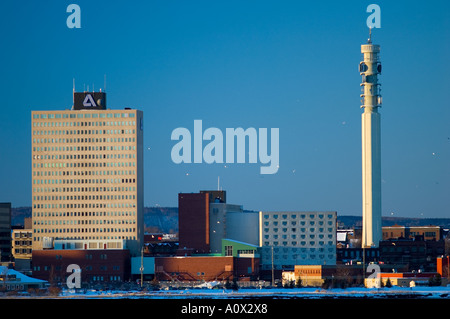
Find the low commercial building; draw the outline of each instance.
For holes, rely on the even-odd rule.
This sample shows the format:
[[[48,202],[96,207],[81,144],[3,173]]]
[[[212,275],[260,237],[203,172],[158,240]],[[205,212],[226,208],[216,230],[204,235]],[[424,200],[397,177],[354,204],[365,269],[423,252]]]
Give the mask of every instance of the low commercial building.
[[[259,259],[228,256],[189,256],[187,257],[155,257],[155,275],[158,280],[182,281],[224,281],[228,280],[248,278],[252,279],[256,278],[259,272]]]
[[[130,279],[130,251],[127,249],[123,240],[101,240],[97,241],[75,240],[56,240],[52,249],[37,250],[33,250],[32,254],[33,266],[33,276],[40,279],[47,280],[52,283],[56,283],[65,284],[67,277],[72,273],[67,271],[68,266],[72,264],[78,265],[81,270],[81,279],[82,283],[111,282],[121,282]]]
[[[428,225],[430,226],[408,226],[394,225],[392,226],[386,226],[382,227],[383,240],[396,239],[413,239],[417,236],[422,236],[424,240],[428,241],[429,240],[440,240],[443,238],[442,235],[443,229],[439,226]]]
[[[300,279],[303,286],[315,286],[313,287],[322,286],[326,278],[332,278],[336,273],[336,265],[331,266],[321,265],[296,265],[294,269],[295,280],[296,282]]]
[[[32,255],[32,229],[12,229],[12,254],[15,260],[18,259],[31,259]]]
[[[36,289],[40,289],[45,288],[48,282],[47,281],[34,278],[25,275],[13,269],[11,269],[5,266],[0,266],[0,290],[13,291],[26,291],[31,288]]]
[[[404,287],[412,287],[418,285],[428,285],[430,278],[433,278],[437,273],[433,272],[431,273],[407,272],[405,273],[379,273],[379,277],[367,278],[365,280],[365,286],[368,288],[378,288],[382,286],[386,286],[388,280],[393,286]]]

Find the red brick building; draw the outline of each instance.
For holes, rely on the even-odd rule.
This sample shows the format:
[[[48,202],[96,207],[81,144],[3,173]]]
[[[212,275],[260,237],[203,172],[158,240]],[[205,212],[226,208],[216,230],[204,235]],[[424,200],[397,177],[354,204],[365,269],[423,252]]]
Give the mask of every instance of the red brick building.
[[[155,257],[155,275],[158,280],[170,280],[189,281],[206,280],[204,281],[243,279],[244,278],[256,279],[259,272],[259,258],[249,258],[226,256],[192,256],[188,257]]]
[[[209,195],[206,191],[205,193],[181,193],[178,195],[179,219],[179,248],[182,249],[186,248],[191,249],[195,253],[208,253],[210,249],[209,230]]]
[[[79,266],[81,270],[81,279],[82,283],[108,282],[119,282],[129,280],[131,268],[129,250],[125,249],[103,249],[93,250],[89,249],[57,250],[49,249],[51,250],[34,250],[32,253],[32,261],[33,265],[32,270],[33,277],[44,280],[57,284],[57,283],[66,284],[66,279],[71,273],[67,271],[67,267],[71,264],[75,264]]]

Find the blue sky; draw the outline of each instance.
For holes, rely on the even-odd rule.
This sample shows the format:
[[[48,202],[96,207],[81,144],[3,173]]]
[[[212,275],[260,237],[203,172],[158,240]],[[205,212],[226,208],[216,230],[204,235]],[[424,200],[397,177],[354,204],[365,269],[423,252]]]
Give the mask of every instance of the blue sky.
[[[381,7],[381,28],[373,31],[373,41],[381,46],[383,106],[380,111],[382,115],[382,207],[384,216],[450,217],[450,103],[448,99],[450,66],[450,3],[446,1],[271,1],[65,1],[2,1],[0,5],[1,60],[0,175],[0,201],[12,202],[13,207],[31,205],[31,110],[59,110],[71,107],[73,79],[77,90],[103,88],[105,73],[108,107],[118,109],[129,107],[143,109],[145,121],[144,159],[145,206],[177,206],[177,193],[217,188],[218,176],[222,188],[227,191],[228,202],[254,210],[335,210],[341,215],[361,215],[361,141],[360,76],[357,68],[361,58],[360,45],[366,42],[368,35],[366,7],[373,2]],[[260,175],[260,164],[173,164],[170,154],[175,143],[170,137],[174,128],[185,127],[193,132],[194,119],[202,119],[204,128],[275,128],[280,130],[280,167],[276,175]],[[66,7],[73,2],[81,7],[81,29],[68,29]]]

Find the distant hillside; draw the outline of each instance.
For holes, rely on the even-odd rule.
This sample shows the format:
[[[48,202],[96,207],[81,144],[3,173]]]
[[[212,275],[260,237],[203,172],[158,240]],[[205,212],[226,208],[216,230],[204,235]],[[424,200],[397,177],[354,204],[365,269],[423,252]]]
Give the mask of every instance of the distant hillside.
[[[158,232],[174,234],[178,232],[178,207],[144,207],[144,231],[151,233],[158,233]]]
[[[144,207],[144,231],[154,233],[160,232],[167,233],[178,233],[178,207]],[[14,226],[20,226],[24,224],[24,218],[31,217],[32,213],[31,207],[19,207],[15,208],[12,208],[11,217],[12,220],[11,223]]]
[[[144,228],[146,232],[155,233],[159,232],[166,233],[178,233],[178,207],[144,207]],[[450,218],[419,218],[397,217],[382,217],[382,226],[391,226],[396,224],[404,226],[424,226],[431,225],[440,226],[444,228],[450,228]],[[348,228],[361,227],[362,223],[362,216],[352,216],[348,215],[340,216],[338,215],[337,219],[338,223],[341,228]],[[31,207],[18,207],[16,208],[12,208],[12,225],[23,225],[25,217],[31,217]]]
[[[16,208],[11,208],[11,222],[12,226],[23,226],[24,224],[24,218],[28,218],[32,216],[32,208],[30,207],[18,207]]]
[[[450,218],[419,218],[397,217],[382,217],[382,226],[391,226],[396,224],[403,226],[430,226],[428,225],[440,226],[444,228],[450,228]],[[338,216],[337,219],[339,225],[343,228],[347,228],[362,227],[362,216]]]

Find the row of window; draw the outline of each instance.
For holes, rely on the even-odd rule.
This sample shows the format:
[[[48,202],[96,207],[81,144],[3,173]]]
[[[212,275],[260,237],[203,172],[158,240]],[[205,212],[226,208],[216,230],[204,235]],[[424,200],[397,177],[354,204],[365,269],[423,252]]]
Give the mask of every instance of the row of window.
[[[136,236],[108,236],[99,235],[95,236],[82,236],[78,235],[76,236],[72,235],[69,237],[59,238],[64,240],[67,239],[72,239],[91,240],[108,240],[112,239],[117,240],[136,240]],[[40,237],[36,235],[33,237],[33,241],[41,241],[41,237]],[[107,232],[105,231],[101,231],[105,233]]]
[[[80,127],[105,126],[135,126],[135,121],[103,121],[101,122],[33,122],[33,127]]]
[[[84,135],[89,135],[93,134],[97,135],[124,134],[135,134],[135,129],[116,129],[114,130],[33,130],[33,135],[38,135],[36,136],[43,135]]]
[[[272,253],[272,249],[274,253],[274,254],[283,253],[294,253],[292,254],[299,253],[325,253],[327,252],[331,253],[335,253],[337,247],[333,246],[332,247],[324,248],[325,247],[315,248],[314,247],[308,248],[286,247],[263,247],[262,251],[264,256],[270,256]]]
[[[16,248],[14,251],[15,254],[30,254],[32,253],[32,249],[30,248],[25,249],[23,248]],[[31,247],[31,244],[30,245]]]
[[[69,144],[78,143],[130,143],[135,142],[136,138],[135,137],[115,138],[92,138],[88,137],[90,138],[33,138],[33,143],[37,144],[46,143],[71,143]],[[126,133],[128,133],[128,130],[126,130]]]
[[[39,208],[44,209],[58,209],[58,208],[62,209],[66,208],[69,209],[96,208],[127,208],[136,207],[136,203],[124,203],[120,202],[118,203],[79,203],[57,204],[45,204],[40,206]],[[37,204],[33,204],[33,209],[38,209]],[[117,198],[117,202],[121,199]]]
[[[136,179],[134,178],[117,178],[115,179],[33,179],[33,183],[34,185],[45,184],[49,184],[47,185],[54,184],[99,184],[106,183],[104,184],[132,183],[136,183]],[[113,171],[116,172],[122,172],[120,171]],[[135,175],[131,173],[130,175]],[[125,174],[123,175],[127,175],[129,174]],[[122,174],[117,174],[120,175]]]
[[[53,226],[64,225],[62,226],[71,225],[99,225],[105,224],[110,225],[131,225],[136,224],[136,220],[130,219],[121,219],[117,220],[111,219],[113,220],[50,220],[38,220],[33,221],[33,225],[42,226],[52,225]]]
[[[33,171],[33,176],[41,176],[45,177],[50,176],[81,176],[104,175],[134,175],[135,171],[131,170],[127,171],[113,170],[71,170],[67,171],[63,170],[45,170],[41,171],[37,170],[38,171]],[[135,163],[119,162],[115,167],[119,167],[128,166],[129,163],[131,167]]]
[[[33,200],[36,201],[62,200],[116,200],[120,200],[135,199],[135,195],[71,195],[69,196],[33,196]],[[37,206],[38,205],[37,203],[35,208],[45,208],[47,207],[41,205],[41,207]]]
[[[264,245],[265,246],[279,246],[279,245],[287,247],[287,246],[291,247],[300,245],[301,246],[317,246],[315,245],[323,246],[327,245],[332,246],[334,245],[333,241],[327,241],[329,242],[321,241],[317,241],[319,242],[313,241],[299,241],[301,242],[293,241],[289,242],[287,241],[283,241],[280,243],[277,241],[270,242],[265,240]]]
[[[264,214],[264,219],[271,219],[269,218],[275,219],[279,219],[277,218],[284,219],[288,219],[289,216],[292,219],[300,218],[303,219],[308,218],[313,219],[317,218],[320,219],[324,219],[326,214],[303,214],[293,213],[291,214]],[[326,217],[329,219],[333,219],[334,215],[332,214],[327,214]]]
[[[306,239],[307,235],[303,234],[297,236],[297,234],[291,234],[289,235],[281,235],[281,239],[289,239],[287,238],[295,239],[299,238],[302,239]],[[307,236],[311,239],[315,239],[316,237],[320,239],[324,239],[326,235],[322,234],[310,234]],[[279,235],[275,234],[271,236],[269,235],[264,235],[264,239],[270,239],[271,237],[274,239],[278,239],[279,237]],[[333,239],[333,234],[327,234],[327,238],[329,239]]]
[[[14,238],[31,238],[32,236],[32,234],[28,231],[24,232],[14,232]]]
[[[96,282],[98,281],[103,282],[109,278],[109,281],[116,281],[120,282],[122,281],[121,276],[114,276],[112,275],[108,277],[106,276],[98,275],[95,275],[91,276],[87,276],[87,281],[91,281]],[[53,279],[56,282],[65,282],[67,278],[62,278],[61,276],[55,275],[54,274]],[[35,271],[40,271],[41,266],[37,266],[33,267],[34,272]],[[50,271],[50,267],[48,265],[46,271]],[[91,269],[88,268],[84,270],[92,270],[92,267]],[[23,284],[22,287],[20,290],[23,290]],[[108,270],[106,269],[101,269],[104,270]],[[85,266],[88,267],[90,266]]]
[[[33,159],[56,160],[60,159],[67,160],[74,160],[87,159],[91,160],[102,159],[132,159],[136,158],[135,152],[131,153],[117,153],[109,154],[111,153],[103,154],[96,153],[94,154],[86,154],[80,153],[74,154],[47,154],[33,155]],[[134,164],[131,166],[135,166]]]
[[[33,225],[44,226],[50,225],[54,226],[61,225],[96,225],[101,224],[99,225],[105,224],[110,225],[108,224],[117,225],[126,225],[130,224],[131,225],[136,224],[136,220],[132,219],[121,219],[117,220],[113,219],[103,220],[90,220],[92,219],[86,220],[78,220],[80,219],[74,220],[49,220],[45,219],[47,220],[35,220],[33,221]]]
[[[88,167],[92,168],[99,167],[135,167],[135,162],[106,162],[94,163],[90,162],[86,163],[85,162],[65,163],[49,163],[33,163],[33,168],[41,169],[50,168],[66,168],[64,167],[73,168],[88,168]],[[135,174],[135,172],[128,172],[116,171],[120,173],[111,174],[107,173],[110,171],[101,171],[97,170],[95,171],[83,171],[86,172],[95,172],[93,173],[84,174],[87,175],[118,175]],[[62,173],[67,171],[59,170],[52,170],[51,173],[46,173],[50,176],[57,176],[62,174],[65,175],[69,175],[68,173]],[[70,173],[70,175],[83,175],[83,173],[79,174],[75,173]],[[76,172],[73,170],[69,172]],[[61,173],[55,173],[60,171]]]
[[[287,260],[299,260],[297,259],[306,260],[314,260],[318,259],[322,261],[323,260],[325,260],[325,254],[317,254],[319,255],[313,254],[301,254],[300,256],[295,254],[293,255],[289,255],[285,254],[280,256],[278,255],[274,255],[274,259],[275,261],[280,259]],[[267,263],[271,257],[267,256],[266,255],[263,259],[263,263]],[[331,254],[327,254],[328,259],[334,259],[336,255]]]
[[[33,232],[37,234],[60,233],[64,234],[67,233],[125,233],[136,232],[136,228],[53,228],[49,229],[45,228],[42,229],[38,228],[33,228]],[[35,241],[40,237],[35,236],[37,237],[33,237],[34,242]],[[131,238],[120,238],[120,237],[117,239],[133,239]]]
[[[17,246],[31,246],[32,244],[31,238],[32,239],[30,236],[30,240],[18,240],[14,241],[14,245]]]
[[[109,212],[111,211],[105,212],[94,212],[88,211],[90,212],[33,212],[33,217],[88,217],[115,216],[136,216],[136,212],[134,211],[119,211]]]
[[[51,114],[46,113],[40,114],[34,113],[33,115],[33,119],[51,119],[72,118],[126,118],[130,117],[131,118],[135,117],[135,113],[130,112],[110,113],[91,113],[78,112],[74,113],[49,113]]]
[[[286,226],[290,223],[287,221],[283,221],[280,223],[278,221],[274,221],[270,222],[271,221],[265,221],[264,224],[266,226],[271,226],[269,225],[277,226],[280,224],[283,226]],[[316,223],[320,226],[326,225],[324,221],[319,221],[317,222],[313,220],[308,222],[309,225],[312,226],[316,225]],[[290,224],[291,226],[295,226],[298,224],[302,226],[304,226],[308,223],[305,221],[296,222],[298,221],[291,221]],[[328,220],[327,225],[331,226],[333,225],[333,221],[329,221]]]
[[[308,232],[315,233],[316,231],[320,232],[324,232],[325,228],[320,227],[318,228],[306,228],[303,227],[299,228],[281,228],[281,232],[285,232],[283,233],[290,232],[302,232],[304,233],[310,231]],[[264,232],[266,233],[271,232],[278,232],[279,229],[277,228],[264,228]],[[333,232],[333,228],[327,228],[327,232],[331,233]]]
[[[136,191],[136,187],[119,187],[115,186],[113,187],[37,187],[33,188],[33,193],[39,193],[43,192],[45,193],[52,192],[50,193],[67,192],[73,193],[80,192],[117,192],[132,191]],[[64,200],[66,199],[65,195],[62,199],[62,196],[53,195],[49,200]],[[100,198],[97,196],[103,196],[101,195],[90,195],[93,196],[85,199],[110,199],[108,198]]]
[[[65,146],[59,147],[34,147],[31,149],[35,152],[48,152],[69,151],[74,151],[78,152],[83,151],[134,151],[136,150],[136,146],[122,145],[120,146],[77,146],[63,147]],[[32,158],[35,159],[42,159],[42,157],[36,155]]]

